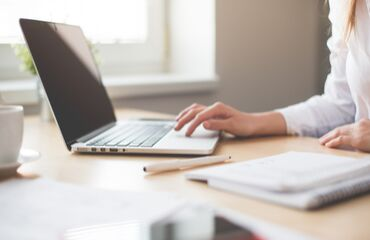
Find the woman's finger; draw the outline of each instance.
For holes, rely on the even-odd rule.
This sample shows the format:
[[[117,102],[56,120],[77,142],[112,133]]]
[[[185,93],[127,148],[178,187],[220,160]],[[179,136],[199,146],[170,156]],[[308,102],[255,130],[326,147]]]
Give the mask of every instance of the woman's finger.
[[[201,107],[205,108],[205,106],[203,105],[199,105],[201,104],[194,103],[183,110],[177,115],[176,120],[177,122],[180,119],[187,113],[192,109],[198,108]]]
[[[324,145],[334,139],[340,136],[349,135],[349,128],[348,126],[344,126],[335,129],[326,134],[319,139],[320,144]]]
[[[222,117],[223,115],[223,108],[222,104],[215,104],[208,108],[207,108],[199,113],[194,119],[193,121],[188,128],[186,134],[186,136],[191,136],[192,134],[199,125],[205,121],[212,118]]]
[[[352,137],[344,135],[342,135],[340,136],[335,138],[326,143],[325,146],[331,148],[337,148],[343,146],[352,146]]]
[[[184,125],[185,125],[189,122],[194,119],[194,118],[199,112],[203,111],[203,108],[201,107],[197,107],[199,108],[195,108],[191,109],[184,115],[179,119],[175,127],[175,130],[178,131],[182,129]]]

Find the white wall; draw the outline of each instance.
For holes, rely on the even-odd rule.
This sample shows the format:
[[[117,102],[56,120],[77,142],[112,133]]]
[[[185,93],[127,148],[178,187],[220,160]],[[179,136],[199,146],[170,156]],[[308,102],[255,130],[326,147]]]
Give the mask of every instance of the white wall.
[[[165,96],[131,99],[123,99],[115,102],[115,106],[122,106],[140,108],[149,110],[176,113],[180,109],[193,102],[208,104],[220,100],[246,111],[263,111],[294,103],[305,99],[314,94],[321,92],[322,58],[323,42],[321,22],[322,4],[320,0],[301,1],[293,0],[216,0],[216,71],[220,78],[221,86],[219,90],[212,93]]]
[[[203,76],[213,76],[215,72],[215,15],[215,0],[168,0],[169,15],[169,51],[168,55],[169,65],[169,71],[174,73],[200,75]]]

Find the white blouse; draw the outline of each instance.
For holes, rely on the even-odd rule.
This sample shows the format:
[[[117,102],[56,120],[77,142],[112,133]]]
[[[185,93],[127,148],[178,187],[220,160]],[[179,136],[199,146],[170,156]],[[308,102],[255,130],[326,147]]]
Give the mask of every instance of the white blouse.
[[[370,0],[358,0],[356,12],[355,27],[348,40],[346,40],[344,31],[346,18],[348,9],[348,0],[329,0],[330,11],[329,18],[332,24],[332,35],[328,42],[330,53],[331,72],[328,76],[325,85],[325,91],[323,95],[315,96],[304,102],[281,109],[277,111],[282,113],[286,121],[289,134],[319,137],[331,130],[339,126],[352,123],[358,121],[362,118],[370,119]]]

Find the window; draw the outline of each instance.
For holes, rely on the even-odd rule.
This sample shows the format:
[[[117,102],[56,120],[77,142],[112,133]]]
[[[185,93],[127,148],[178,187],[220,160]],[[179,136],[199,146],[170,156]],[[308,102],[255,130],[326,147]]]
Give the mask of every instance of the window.
[[[212,91],[218,86],[218,78],[215,71],[215,0],[77,0],[0,0],[0,8],[5,15],[0,15],[0,93],[8,103],[21,104],[37,104],[36,81],[29,81],[36,78],[19,71],[19,61],[15,56],[10,43],[19,41],[19,34],[18,17],[24,17],[63,22],[81,25],[87,37],[96,44],[99,54],[100,63],[99,67],[109,94],[113,98],[147,96],[166,94]]]
[[[7,79],[25,77],[26,75],[19,72],[18,67],[19,63],[12,52],[10,44],[24,42],[18,22],[18,18],[28,18],[72,24],[81,26],[87,38],[97,46],[101,60],[101,69],[103,74],[112,74],[133,73],[147,71],[163,71],[164,33],[164,0],[32,0],[1,0],[0,5],[1,12],[0,19],[0,79]]]
[[[1,6],[2,12],[0,16],[0,42],[5,43],[12,43],[22,40],[20,30],[18,23],[18,18],[26,18],[46,20],[57,22],[80,25],[88,38],[95,42],[105,43],[120,42],[143,42],[146,40],[147,28],[147,4],[146,0],[49,0],[35,0],[31,1],[27,0],[2,0]]]

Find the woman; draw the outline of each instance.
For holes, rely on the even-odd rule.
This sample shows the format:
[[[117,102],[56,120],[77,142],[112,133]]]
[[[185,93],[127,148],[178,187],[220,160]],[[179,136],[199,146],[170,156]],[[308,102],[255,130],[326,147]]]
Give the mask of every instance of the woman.
[[[180,130],[185,124],[190,123],[185,135],[190,136],[201,123],[206,129],[215,130],[222,130],[238,136],[250,136],[290,134],[320,137],[319,142],[323,145],[332,148],[350,147],[363,151],[370,152],[370,25],[370,0],[329,0],[330,11],[329,18],[332,24],[332,35],[328,42],[330,53],[331,72],[327,77],[324,94],[320,96],[314,96],[305,102],[274,111],[262,113],[244,113],[222,103],[218,103],[208,106],[194,104],[182,111],[177,117],[177,122],[176,130]]]

